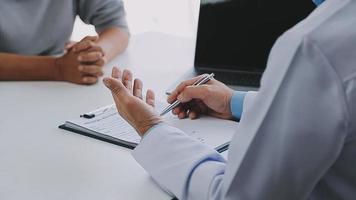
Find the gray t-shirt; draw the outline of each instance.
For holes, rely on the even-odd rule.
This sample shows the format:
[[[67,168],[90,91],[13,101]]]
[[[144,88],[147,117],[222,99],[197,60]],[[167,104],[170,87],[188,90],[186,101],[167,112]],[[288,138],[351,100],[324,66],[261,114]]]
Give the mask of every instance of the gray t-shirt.
[[[13,53],[25,55],[52,55],[62,53],[66,42],[70,39],[73,29],[74,22],[77,15],[86,23],[94,25],[98,33],[110,27],[116,26],[128,30],[125,16],[125,12],[122,0],[33,0],[29,1],[23,0],[0,0],[0,52]]]

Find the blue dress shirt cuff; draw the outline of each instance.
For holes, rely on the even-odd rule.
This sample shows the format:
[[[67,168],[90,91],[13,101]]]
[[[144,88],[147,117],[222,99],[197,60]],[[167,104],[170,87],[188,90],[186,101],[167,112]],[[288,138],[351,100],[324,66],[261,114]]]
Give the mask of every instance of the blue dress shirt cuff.
[[[232,99],[231,97],[230,107],[233,117],[234,117],[239,120],[240,118],[241,120],[243,109],[243,105],[245,97],[247,93],[248,92],[239,91],[235,91],[233,94]]]

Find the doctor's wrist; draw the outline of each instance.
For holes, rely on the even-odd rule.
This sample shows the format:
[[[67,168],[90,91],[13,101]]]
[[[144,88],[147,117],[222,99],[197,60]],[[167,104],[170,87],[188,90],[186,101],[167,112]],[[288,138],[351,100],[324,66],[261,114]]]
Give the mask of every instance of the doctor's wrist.
[[[141,136],[142,140],[148,136],[150,134],[152,134],[150,133],[156,129],[156,128],[167,125],[167,123],[163,122],[161,122],[157,124],[148,129],[145,133]]]
[[[163,123],[163,120],[159,117],[155,117],[152,119],[148,120],[144,122],[141,122],[139,127],[136,128],[136,129],[138,133],[142,138],[149,132],[150,132],[150,130],[159,125]]]

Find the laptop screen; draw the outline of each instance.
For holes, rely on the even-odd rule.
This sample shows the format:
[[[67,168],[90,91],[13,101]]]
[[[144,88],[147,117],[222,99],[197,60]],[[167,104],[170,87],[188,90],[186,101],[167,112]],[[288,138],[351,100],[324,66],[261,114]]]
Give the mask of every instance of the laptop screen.
[[[243,72],[262,73],[265,69],[270,49],[276,40],[281,34],[307,16],[315,7],[311,0],[297,0],[293,1],[285,0],[201,0],[195,59],[195,69],[220,70],[230,70]]]

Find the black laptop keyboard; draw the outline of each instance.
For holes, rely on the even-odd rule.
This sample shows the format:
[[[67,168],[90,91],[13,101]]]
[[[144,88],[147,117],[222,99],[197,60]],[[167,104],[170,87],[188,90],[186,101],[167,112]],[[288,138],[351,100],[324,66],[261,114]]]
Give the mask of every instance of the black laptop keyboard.
[[[259,87],[260,85],[260,80],[261,76],[260,75],[252,74],[239,74],[235,73],[219,72],[214,72],[215,76],[214,78],[228,85],[248,86],[251,87]]]

